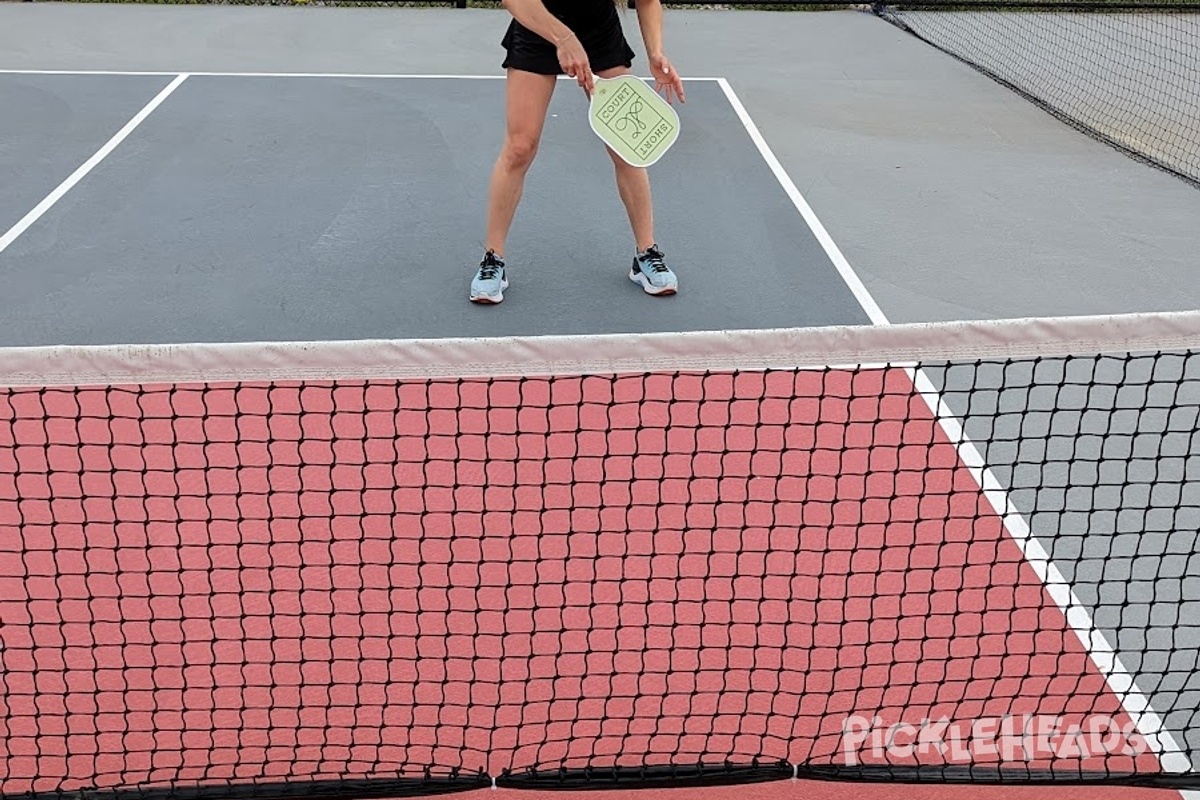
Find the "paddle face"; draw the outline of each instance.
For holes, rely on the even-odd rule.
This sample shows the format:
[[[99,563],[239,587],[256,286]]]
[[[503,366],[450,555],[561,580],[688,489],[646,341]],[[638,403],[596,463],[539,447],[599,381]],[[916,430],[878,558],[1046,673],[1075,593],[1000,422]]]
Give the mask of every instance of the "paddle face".
[[[637,167],[647,167],[658,161],[677,140],[680,130],[680,122],[675,110],[644,81],[631,74],[609,79],[595,78],[595,87],[590,104],[589,118],[593,131],[626,162]]]

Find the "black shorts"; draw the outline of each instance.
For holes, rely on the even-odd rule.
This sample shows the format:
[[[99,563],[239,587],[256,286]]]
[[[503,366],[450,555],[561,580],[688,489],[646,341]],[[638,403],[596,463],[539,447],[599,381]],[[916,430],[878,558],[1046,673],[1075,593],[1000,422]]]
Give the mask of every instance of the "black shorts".
[[[625,37],[617,10],[610,2],[606,11],[588,18],[573,17],[569,14],[556,14],[576,35],[585,49],[593,74],[620,66],[631,67],[635,54]],[[502,66],[506,69],[510,68],[539,74],[554,75],[564,74],[558,59],[556,46],[513,19],[502,41],[507,54]]]

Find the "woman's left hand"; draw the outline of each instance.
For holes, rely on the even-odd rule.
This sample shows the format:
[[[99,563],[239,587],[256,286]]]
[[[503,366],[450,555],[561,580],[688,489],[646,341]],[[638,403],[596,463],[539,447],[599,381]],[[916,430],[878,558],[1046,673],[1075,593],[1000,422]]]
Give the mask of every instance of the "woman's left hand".
[[[649,63],[652,74],[656,81],[656,91],[663,94],[668,103],[673,103],[672,95],[678,98],[681,103],[686,102],[681,78],[666,56],[662,54],[649,56]]]

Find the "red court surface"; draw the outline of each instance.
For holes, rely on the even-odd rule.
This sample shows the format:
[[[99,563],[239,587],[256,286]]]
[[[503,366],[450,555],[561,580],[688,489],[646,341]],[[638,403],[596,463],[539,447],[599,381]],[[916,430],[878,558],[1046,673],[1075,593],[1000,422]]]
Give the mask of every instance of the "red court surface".
[[[762,759],[814,765],[846,764],[843,724],[852,714],[896,724],[1040,714],[1083,726],[1095,714],[1129,721],[902,370],[389,383],[0,391],[0,788],[3,792],[141,783],[416,775],[425,765],[476,771]],[[890,786],[787,782],[686,792],[688,798],[774,797],[1099,797],[1100,789]],[[1155,755],[1082,755],[1059,742],[1057,769],[1156,772]],[[904,756],[855,754],[873,764],[954,763],[954,752]],[[652,793],[587,793],[594,800],[653,797]],[[974,752],[972,763],[996,765],[1000,753]],[[1045,767],[1050,755],[1039,750],[1020,766]]]

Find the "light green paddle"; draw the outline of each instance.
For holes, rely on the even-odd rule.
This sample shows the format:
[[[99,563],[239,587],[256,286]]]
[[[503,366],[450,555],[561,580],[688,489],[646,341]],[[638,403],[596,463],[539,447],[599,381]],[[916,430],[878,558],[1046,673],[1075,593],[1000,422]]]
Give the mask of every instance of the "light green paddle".
[[[626,162],[635,167],[648,167],[658,161],[677,140],[680,130],[679,117],[673,108],[644,81],[633,75],[624,75],[614,78],[594,78],[595,87],[590,102],[589,117],[592,130]]]

